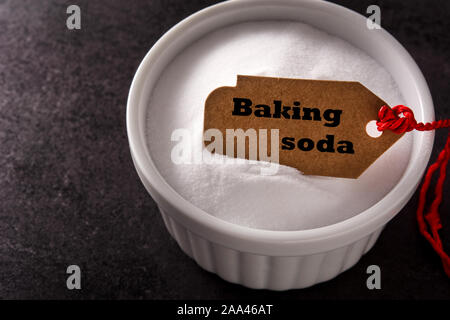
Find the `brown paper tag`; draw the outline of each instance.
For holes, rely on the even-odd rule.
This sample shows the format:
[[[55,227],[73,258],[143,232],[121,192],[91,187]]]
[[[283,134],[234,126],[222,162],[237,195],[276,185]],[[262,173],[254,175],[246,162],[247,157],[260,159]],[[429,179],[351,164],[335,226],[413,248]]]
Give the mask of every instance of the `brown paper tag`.
[[[237,138],[227,138],[227,129],[241,129],[245,131],[252,128],[259,134],[261,129],[266,129],[268,138],[266,154],[271,155],[273,151],[279,152],[279,163],[296,168],[305,174],[350,178],[357,178],[402,135],[386,131],[377,138],[370,137],[366,131],[366,126],[369,121],[376,120],[379,109],[386,103],[358,82],[313,80],[279,78],[238,75],[236,87],[219,87],[210,93],[205,103],[204,130],[219,129],[223,136],[223,147],[212,151],[234,157],[249,158],[251,153],[249,149],[250,138],[245,139],[245,155],[237,155]],[[279,129],[279,150],[270,150],[270,131],[274,129]],[[227,152],[227,144],[234,140],[234,153]],[[260,154],[261,146],[258,140],[257,149],[257,160],[263,160]],[[211,143],[210,139],[204,139],[205,147]],[[260,140],[261,134],[256,138]]]

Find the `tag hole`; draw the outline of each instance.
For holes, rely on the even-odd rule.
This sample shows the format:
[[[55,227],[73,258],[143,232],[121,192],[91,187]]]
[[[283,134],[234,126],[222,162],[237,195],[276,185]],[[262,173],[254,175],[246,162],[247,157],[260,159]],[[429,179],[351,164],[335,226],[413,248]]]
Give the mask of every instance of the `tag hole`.
[[[383,132],[382,131],[378,131],[376,123],[376,120],[371,120],[373,121],[369,121],[366,126],[366,132],[369,136],[373,138],[377,138],[381,136]]]

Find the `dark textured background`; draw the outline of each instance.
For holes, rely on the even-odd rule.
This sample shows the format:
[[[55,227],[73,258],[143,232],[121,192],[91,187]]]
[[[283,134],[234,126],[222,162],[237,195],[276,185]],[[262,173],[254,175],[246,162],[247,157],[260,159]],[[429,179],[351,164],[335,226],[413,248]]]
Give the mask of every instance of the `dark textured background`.
[[[450,280],[445,277],[438,257],[418,232],[415,219],[417,194],[386,228],[376,245],[356,266],[333,280],[308,289],[283,292],[258,291],[231,284],[201,269],[181,251],[167,233],[154,203],[138,179],[130,158],[125,127],[125,115],[127,94],[134,73],[142,58],[160,36],[177,22],[214,1],[155,0],[131,1],[70,1],[0,0],[0,298],[59,298],[63,299],[122,298],[153,299],[242,298],[301,299],[450,298]],[[434,99],[438,118],[448,118],[450,97],[448,82],[450,78],[450,1],[415,1],[335,0],[341,4],[363,14],[369,4],[379,4],[382,10],[382,25],[396,37],[414,57],[426,77]],[[82,291],[66,290],[66,266],[77,263],[82,269]],[[70,31],[65,26],[67,6],[74,3],[80,5],[82,13],[82,30]],[[380,265],[382,272],[382,290],[370,291],[366,288],[366,267],[372,264]],[[446,196],[442,206],[444,228],[441,232],[446,248],[450,251],[449,178],[445,184]],[[446,132],[441,130],[437,137],[432,159],[443,146]]]

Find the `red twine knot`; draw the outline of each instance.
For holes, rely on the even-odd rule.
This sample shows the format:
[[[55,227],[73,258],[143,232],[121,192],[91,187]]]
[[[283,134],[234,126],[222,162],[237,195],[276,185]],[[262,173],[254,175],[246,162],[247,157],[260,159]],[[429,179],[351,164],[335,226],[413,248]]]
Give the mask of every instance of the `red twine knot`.
[[[376,122],[379,131],[390,130],[396,133],[401,133],[408,132],[413,130],[426,131],[441,128],[450,127],[450,119],[435,121],[428,123],[417,123],[413,111],[409,108],[403,105],[397,105],[391,109],[387,106],[382,106],[379,111],[378,114],[379,121]],[[400,117],[401,113],[404,117]]]
[[[441,258],[445,273],[450,277],[450,258],[445,252],[437,230],[442,229],[438,208],[442,201],[443,184],[446,174],[446,167],[450,158],[450,130],[446,142],[444,149],[440,153],[437,161],[429,167],[425,176],[423,184],[420,191],[417,213],[417,217],[419,229],[422,234]],[[415,130],[423,131],[436,129],[450,127],[450,119],[435,121],[428,123],[417,123],[412,110],[405,106],[399,105],[392,108],[386,106],[382,106],[378,113],[379,121],[375,122],[379,131],[390,130],[399,134]],[[435,189],[435,196],[428,213],[424,215],[426,196],[431,180],[432,174],[439,169],[439,177]],[[399,116],[403,113],[403,117]]]

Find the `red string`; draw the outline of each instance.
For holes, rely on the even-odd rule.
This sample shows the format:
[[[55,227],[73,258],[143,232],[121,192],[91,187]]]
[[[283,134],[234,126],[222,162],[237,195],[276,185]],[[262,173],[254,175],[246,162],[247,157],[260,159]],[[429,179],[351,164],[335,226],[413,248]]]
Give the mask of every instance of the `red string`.
[[[438,232],[442,227],[438,208],[442,201],[443,184],[445,179],[447,164],[450,158],[450,130],[443,150],[439,154],[437,161],[428,168],[420,193],[417,211],[417,218],[420,232],[428,241],[441,258],[445,273],[450,277],[450,258],[445,252]],[[412,110],[402,104],[391,108],[384,106],[379,109],[377,125],[379,131],[390,130],[396,133],[402,133],[414,130],[424,131],[450,127],[450,119],[435,121],[428,123],[417,123]],[[424,214],[426,196],[431,180],[433,173],[439,169],[439,177],[435,189],[434,199],[428,211],[428,213]],[[398,116],[403,113],[403,117]]]

